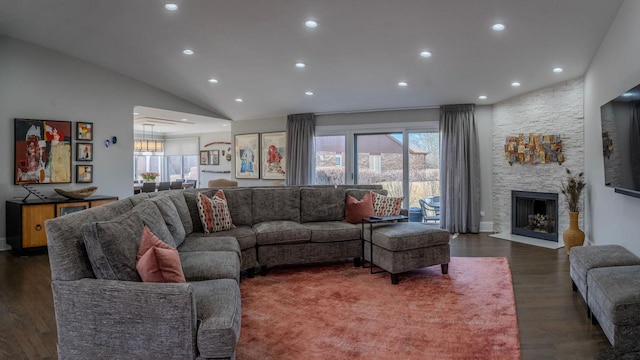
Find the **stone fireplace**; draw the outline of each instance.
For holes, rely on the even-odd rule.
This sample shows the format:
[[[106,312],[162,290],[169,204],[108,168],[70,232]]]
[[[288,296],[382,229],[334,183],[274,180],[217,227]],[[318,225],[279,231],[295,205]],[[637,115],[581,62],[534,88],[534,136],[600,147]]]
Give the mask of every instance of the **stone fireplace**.
[[[542,239],[557,242],[558,238],[558,193],[552,193],[525,191],[512,191],[511,212],[512,217],[511,222],[511,232],[513,234]]]

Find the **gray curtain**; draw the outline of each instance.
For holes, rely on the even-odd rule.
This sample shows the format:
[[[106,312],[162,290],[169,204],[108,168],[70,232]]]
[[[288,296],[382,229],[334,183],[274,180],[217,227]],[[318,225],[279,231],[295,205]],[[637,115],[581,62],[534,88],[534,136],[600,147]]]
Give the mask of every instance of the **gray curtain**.
[[[632,176],[634,185],[634,189],[640,189],[640,152],[637,150],[640,146],[640,103],[635,102],[633,107],[633,111],[631,127],[630,132],[630,155]]]
[[[287,120],[287,147],[286,172],[285,176],[287,185],[308,185],[313,183],[313,163],[315,159],[315,148],[314,144],[315,128],[315,115],[310,113],[305,114],[296,114],[288,115]]]
[[[441,193],[441,227],[453,233],[479,233],[480,191],[480,176],[478,139],[475,121],[475,105],[450,105],[440,107],[440,171]]]

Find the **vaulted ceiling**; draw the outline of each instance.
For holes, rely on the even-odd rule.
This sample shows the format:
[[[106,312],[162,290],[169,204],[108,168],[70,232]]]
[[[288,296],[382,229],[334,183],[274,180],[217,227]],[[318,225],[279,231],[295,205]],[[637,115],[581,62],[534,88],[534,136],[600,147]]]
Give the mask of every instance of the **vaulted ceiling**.
[[[511,97],[583,75],[619,8],[621,0],[237,0],[230,1],[214,0],[137,1],[127,0],[0,0],[0,33],[56,50],[104,67],[165,90],[232,120],[257,119],[304,112],[318,113],[403,108],[420,108],[455,103],[491,104]],[[316,20],[317,28],[305,27],[306,20]],[[503,31],[494,31],[491,26],[498,23],[505,25]],[[165,9],[167,3],[177,4],[177,10]],[[421,57],[422,51],[429,51],[432,57]],[[306,64],[304,68],[295,67],[298,62]],[[183,54],[186,49],[194,51],[191,55]]]

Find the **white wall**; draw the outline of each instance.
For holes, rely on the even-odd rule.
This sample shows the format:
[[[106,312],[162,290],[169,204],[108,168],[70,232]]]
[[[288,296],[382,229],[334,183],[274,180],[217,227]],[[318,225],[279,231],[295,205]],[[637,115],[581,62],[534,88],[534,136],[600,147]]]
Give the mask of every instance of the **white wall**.
[[[106,69],[42,47],[0,35],[0,127],[3,139],[0,143],[0,167],[6,170],[0,173],[0,195],[3,200],[22,198],[27,194],[21,187],[13,185],[14,137],[13,118],[50,119],[72,121],[86,121],[94,123],[94,185],[98,187],[97,194],[125,197],[132,194],[133,110],[134,106],[140,105],[215,117],[215,114],[158,89]],[[53,188],[71,189],[87,186],[82,184],[38,185],[38,189],[46,195],[54,195]],[[0,249],[5,244],[5,222],[0,220]],[[118,136],[118,143],[106,149],[103,141],[113,136]],[[0,209],[0,218],[4,220],[6,209],[4,205]]]
[[[585,227],[586,235],[596,244],[620,244],[640,256],[640,199],[615,193],[613,189],[604,187],[604,174],[600,115],[600,106],[614,98],[619,94],[640,83],[640,39],[637,35],[640,31],[640,1],[626,0],[620,8],[618,14],[591,63],[585,76],[585,163],[588,199]]]
[[[584,170],[583,113],[583,78],[561,83],[503,101],[493,106],[493,167],[494,231],[511,233],[511,190],[558,193],[558,237],[561,242],[563,232],[569,227],[568,211],[565,199],[560,192],[561,181],[566,179],[566,168],[577,174]],[[562,139],[565,161],[561,166],[557,163],[535,164],[535,165],[515,163],[511,166],[505,158],[504,145],[507,136],[516,136],[520,133],[551,134],[559,134]]]

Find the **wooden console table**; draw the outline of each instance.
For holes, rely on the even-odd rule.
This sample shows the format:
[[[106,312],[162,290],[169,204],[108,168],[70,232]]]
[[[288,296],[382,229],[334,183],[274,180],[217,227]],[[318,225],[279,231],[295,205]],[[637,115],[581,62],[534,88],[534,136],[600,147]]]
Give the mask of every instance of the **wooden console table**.
[[[46,234],[44,226],[45,220],[101,205],[118,200],[119,197],[94,195],[81,200],[75,200],[59,198],[60,199],[36,199],[23,201],[17,200],[12,200],[6,201],[6,235],[7,243],[12,246],[13,250],[21,254],[28,251],[45,249],[47,244]]]

